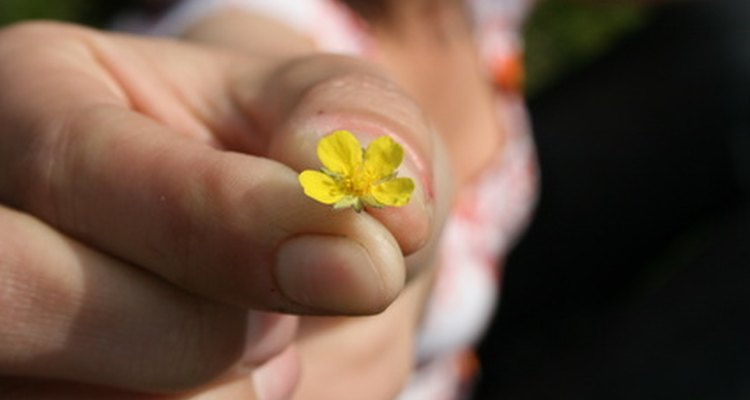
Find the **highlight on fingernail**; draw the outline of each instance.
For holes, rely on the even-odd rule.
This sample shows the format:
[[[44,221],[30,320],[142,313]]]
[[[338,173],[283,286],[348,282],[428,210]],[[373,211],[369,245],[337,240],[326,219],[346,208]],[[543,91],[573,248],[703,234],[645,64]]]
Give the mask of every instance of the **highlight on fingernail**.
[[[322,166],[320,170],[306,170],[300,173],[298,179],[306,195],[322,204],[333,205],[334,209],[352,208],[357,212],[361,212],[366,206],[376,208],[405,206],[410,201],[415,185],[411,178],[397,176],[397,170],[404,158],[404,151],[401,145],[388,136],[381,136],[370,142],[367,148],[363,148],[359,141],[351,132],[344,130],[337,130],[319,140],[317,148],[317,154]]]

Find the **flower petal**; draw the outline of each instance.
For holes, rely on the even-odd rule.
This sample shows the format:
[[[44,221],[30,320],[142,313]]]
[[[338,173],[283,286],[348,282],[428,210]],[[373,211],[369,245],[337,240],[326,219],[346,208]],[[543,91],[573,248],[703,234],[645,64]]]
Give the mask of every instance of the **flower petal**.
[[[338,130],[322,138],[318,143],[317,152],[319,158],[325,168],[334,173],[343,176],[351,176],[354,170],[359,167],[362,162],[362,148],[356,137],[350,132],[343,130]]]
[[[325,204],[333,204],[341,200],[346,194],[343,188],[331,177],[318,171],[307,170],[300,173],[298,178],[300,183],[304,190],[304,193],[315,200]]]
[[[382,205],[387,206],[401,206],[405,205],[410,201],[411,195],[415,187],[413,180],[409,178],[394,178],[396,179],[391,179],[372,187],[371,194],[376,201]]]
[[[403,160],[404,152],[402,146],[387,136],[381,136],[371,142],[365,151],[364,156],[364,163],[367,173],[376,181],[389,177],[394,173]]]

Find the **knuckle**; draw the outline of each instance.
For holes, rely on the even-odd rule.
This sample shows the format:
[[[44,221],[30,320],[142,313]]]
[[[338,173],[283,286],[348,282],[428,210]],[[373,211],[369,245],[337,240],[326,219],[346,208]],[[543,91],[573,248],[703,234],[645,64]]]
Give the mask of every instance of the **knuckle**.
[[[76,309],[76,297],[66,290],[66,285],[56,278],[54,274],[45,270],[46,253],[38,251],[39,247],[33,242],[40,239],[40,222],[28,215],[0,208],[0,305],[0,354],[0,365],[4,362],[15,362],[29,358],[36,352],[43,351],[45,344],[53,342],[58,338],[50,329],[59,316],[59,309]],[[47,331],[47,335],[41,337],[40,333]]]
[[[12,241],[5,237],[0,237],[0,304],[4,304],[0,309],[0,347],[5,347],[1,344],[11,344],[16,342],[15,338],[19,322],[25,320],[21,299],[22,300],[28,295],[18,282],[18,271],[22,270],[25,263],[18,251],[15,251]]]
[[[61,82],[68,82],[63,78],[68,67],[76,62],[76,55],[88,56],[87,33],[89,29],[62,23],[39,21],[17,23],[0,30],[0,85],[0,119],[5,122],[5,129],[0,136],[0,195],[5,202],[20,208],[29,209],[29,200],[42,199],[45,195],[37,189],[45,189],[46,179],[53,170],[55,158],[49,158],[50,152],[58,149],[55,145],[68,117],[59,104],[71,105],[67,98],[57,103],[53,94]],[[50,204],[42,200],[37,201],[41,203]]]
[[[0,304],[4,304],[0,309],[0,325],[6,329],[0,329],[0,335],[9,332],[9,327],[14,326],[14,321],[24,320],[20,314],[25,307],[21,305],[30,302],[28,284],[34,281],[32,274],[34,261],[31,256],[33,252],[27,250],[24,244],[28,224],[33,222],[30,217],[11,211],[0,206]]]

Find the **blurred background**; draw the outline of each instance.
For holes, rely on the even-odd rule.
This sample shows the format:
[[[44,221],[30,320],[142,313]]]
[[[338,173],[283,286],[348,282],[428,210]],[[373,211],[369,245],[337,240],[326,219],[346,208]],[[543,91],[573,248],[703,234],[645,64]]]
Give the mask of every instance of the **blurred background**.
[[[750,399],[750,214],[747,200],[750,166],[750,0],[697,0],[693,1],[662,1],[655,5],[624,6],[606,2],[543,2],[527,29],[529,102],[542,175],[542,195],[534,221],[506,264],[501,305],[480,351],[484,377],[477,390],[477,399],[610,399]]]
[[[479,352],[483,377],[475,389],[475,399],[592,399],[750,399],[750,211],[746,202],[750,177],[750,0],[695,0],[647,2],[542,0],[526,27],[526,87],[542,176],[541,198],[535,219],[505,266],[502,302]],[[58,19],[102,27],[128,1],[58,0],[0,0],[0,25],[28,19]]]
[[[527,86],[529,93],[536,93],[543,87],[549,84],[573,67],[584,64],[613,44],[618,38],[644,24],[648,17],[647,8],[626,2],[598,4],[595,0],[588,2],[576,2],[556,0],[543,0],[527,26]],[[109,19],[118,11],[138,1],[128,0],[99,1],[95,0],[0,0],[0,26],[29,19],[48,19],[68,21],[100,27],[106,26]],[[171,0],[152,0],[145,3],[157,10]]]

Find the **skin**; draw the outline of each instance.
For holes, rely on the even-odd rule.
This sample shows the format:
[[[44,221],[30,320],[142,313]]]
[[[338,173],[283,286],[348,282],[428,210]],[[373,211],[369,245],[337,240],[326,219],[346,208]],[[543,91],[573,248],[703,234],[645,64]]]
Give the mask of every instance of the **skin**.
[[[478,74],[467,23],[453,0],[436,8],[388,6],[370,16],[382,54],[373,64],[349,58],[316,54],[308,40],[273,21],[245,13],[221,13],[193,27],[180,42],[115,35],[64,24],[28,23],[0,30],[0,120],[0,300],[0,398],[238,399],[257,398],[337,399],[356,393],[375,399],[391,398],[400,391],[412,367],[413,340],[432,278],[436,241],[454,192],[479,172],[491,153],[481,149],[503,145],[492,116],[488,87]],[[297,170],[318,167],[314,149],[320,136],[341,127],[355,132],[365,141],[382,134],[394,135],[408,150],[401,172],[418,182],[413,201],[405,207],[363,213],[335,212],[304,197],[296,181]],[[437,57],[447,60],[437,87],[427,85],[422,74]],[[435,29],[446,33],[447,41],[430,42]],[[466,72],[465,85],[452,77]],[[433,17],[414,25],[426,11]]]

